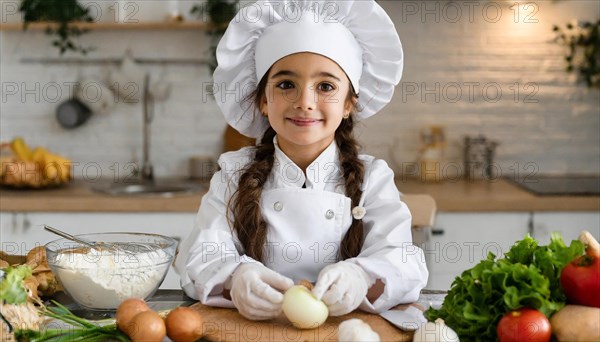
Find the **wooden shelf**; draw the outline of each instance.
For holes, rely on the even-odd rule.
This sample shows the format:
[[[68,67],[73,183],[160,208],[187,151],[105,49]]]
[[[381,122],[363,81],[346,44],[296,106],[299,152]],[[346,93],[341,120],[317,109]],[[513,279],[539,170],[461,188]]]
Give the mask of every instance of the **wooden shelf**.
[[[122,23],[102,22],[98,23],[94,22],[90,23],[79,23],[75,24],[81,29],[98,30],[206,30],[212,26],[204,22],[194,21],[185,21],[183,22],[148,22],[126,23]],[[20,23],[6,23],[0,24],[0,31],[23,31],[23,23],[19,22]],[[44,30],[49,26],[54,26],[58,24],[50,22],[30,23],[27,30],[37,31]]]

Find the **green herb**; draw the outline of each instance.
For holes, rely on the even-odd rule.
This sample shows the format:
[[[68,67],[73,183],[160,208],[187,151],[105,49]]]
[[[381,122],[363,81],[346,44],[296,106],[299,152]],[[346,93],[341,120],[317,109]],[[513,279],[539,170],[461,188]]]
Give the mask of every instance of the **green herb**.
[[[51,302],[57,307],[48,307],[42,313],[47,316],[61,321],[66,323],[71,327],[63,329],[43,329],[39,331],[29,330],[15,330],[15,337],[19,340],[26,340],[32,342],[59,342],[88,341],[102,341],[113,340],[126,342],[131,340],[117,328],[116,323],[101,326],[79,317],[75,315],[62,305],[54,301]]]
[[[497,259],[493,253],[474,267],[464,272],[454,280],[441,308],[436,310],[432,308],[424,313],[429,322],[441,317],[448,326],[455,330],[462,340],[492,341],[496,339],[496,326],[501,317],[510,310],[526,307],[537,309],[549,317],[565,305],[566,298],[560,286],[560,273],[563,267],[576,257],[584,253],[585,248],[582,242],[574,240],[568,248],[559,234],[553,234],[549,246],[539,246],[537,241],[528,235],[522,240],[517,242],[502,259]]]
[[[58,25],[55,29],[52,25],[47,26],[46,33],[49,35],[57,35],[52,44],[59,49],[61,55],[70,50],[74,52],[79,52],[85,55],[93,48],[80,46],[72,38],[77,38],[90,30],[80,29],[72,22],[92,22],[93,18],[90,15],[88,7],[82,5],[76,0],[22,0],[19,9],[23,14],[24,26],[25,31],[30,23],[42,21],[54,22]]]
[[[555,41],[568,47],[568,52],[565,58],[567,65],[566,71],[571,72],[576,71],[581,78],[585,80],[588,87],[600,87],[600,18],[594,22],[590,21],[579,21],[577,24],[569,23],[562,27],[555,25],[552,30],[556,33]]]
[[[15,267],[9,267],[3,271],[5,272],[5,277],[0,284],[0,296],[5,303],[12,304],[18,304],[25,303],[27,299],[27,291],[24,285],[24,279],[32,275],[32,267],[24,265],[20,265]]]

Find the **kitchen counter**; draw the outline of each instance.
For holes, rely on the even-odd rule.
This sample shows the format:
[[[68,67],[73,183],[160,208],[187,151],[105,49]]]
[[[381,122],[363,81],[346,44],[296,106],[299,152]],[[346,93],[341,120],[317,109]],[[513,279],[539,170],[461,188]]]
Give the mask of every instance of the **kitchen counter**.
[[[184,193],[171,196],[148,195],[132,196],[114,196],[97,192],[91,189],[98,183],[77,180],[58,188],[34,190],[19,190],[0,188],[0,211],[37,212],[197,212],[201,198],[208,188],[208,183],[200,183],[202,190],[196,193]]]
[[[453,212],[475,212],[498,211],[502,212],[563,211],[600,211],[600,196],[539,196],[524,190],[510,181],[503,179],[498,179],[491,181],[480,180],[476,181],[459,180],[436,183],[424,183],[414,179],[397,179],[396,183],[399,190],[404,193],[427,193],[435,199],[438,211]]]
[[[407,194],[430,194],[436,201],[438,211],[451,212],[522,211],[600,211],[600,196],[537,196],[526,191],[503,178],[492,181],[470,181],[462,180],[437,183],[424,183],[414,179],[399,179],[395,181],[400,191]],[[0,211],[9,212],[197,212],[201,198],[206,191],[208,184],[204,183],[203,189],[197,193],[176,195],[171,197],[149,196],[112,196],[95,192],[91,188],[92,183],[78,180],[66,186],[54,189],[36,190],[16,190],[0,188]]]

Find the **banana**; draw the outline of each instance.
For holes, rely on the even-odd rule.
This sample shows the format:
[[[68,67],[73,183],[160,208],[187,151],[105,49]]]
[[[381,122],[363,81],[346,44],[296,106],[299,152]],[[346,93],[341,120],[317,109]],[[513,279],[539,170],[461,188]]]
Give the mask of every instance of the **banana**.
[[[38,147],[34,149],[32,155],[32,159],[40,165],[42,169],[42,173],[45,180],[52,182],[56,181],[60,181],[59,172],[59,168],[53,160],[51,155],[49,151],[42,147]]]
[[[45,164],[45,160],[47,152],[48,152],[45,148],[41,147],[37,147],[32,151],[31,156],[31,160],[32,160],[43,165]]]
[[[27,145],[21,137],[16,137],[18,138],[13,139],[10,146],[13,152],[18,159],[23,161],[27,161],[31,160],[32,155],[31,151]]]
[[[52,172],[52,178],[50,173],[47,178],[51,180],[57,179],[53,177],[60,177],[56,180],[60,180],[60,182],[68,182],[71,178],[70,174],[70,170],[71,162],[70,160],[61,156],[48,152],[47,151],[46,158],[46,165],[45,170],[48,172]]]
[[[42,147],[39,147],[34,150],[32,158],[42,166],[45,179],[48,181],[58,183],[70,181],[70,168],[71,162],[70,160],[56,154],[51,153],[46,149]]]
[[[61,170],[62,170],[61,174],[61,178],[62,182],[67,182],[71,180],[71,171],[72,161],[66,158],[63,158],[59,156],[57,156],[57,158],[60,162]]]
[[[25,182],[32,186],[40,186],[46,184],[58,184],[68,182],[71,178],[70,169],[72,162],[68,159],[56,154],[50,152],[46,149],[42,147],[37,147],[32,151],[27,145],[21,137],[17,137],[9,144],[14,155],[14,160],[24,164],[15,171],[25,171],[25,164],[31,164],[36,165],[35,169],[39,171],[36,179],[27,179]],[[3,166],[0,171],[0,176],[9,175]],[[23,180],[17,183],[22,183]],[[32,168],[30,166],[28,170]]]

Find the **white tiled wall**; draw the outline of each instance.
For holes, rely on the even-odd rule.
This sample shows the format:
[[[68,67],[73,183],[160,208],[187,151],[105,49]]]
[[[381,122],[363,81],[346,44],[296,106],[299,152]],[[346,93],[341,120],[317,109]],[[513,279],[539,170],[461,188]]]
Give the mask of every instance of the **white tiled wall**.
[[[541,173],[600,173],[600,91],[576,84],[575,75],[565,73],[563,59],[565,48],[553,43],[552,26],[576,19],[594,20],[600,10],[600,3],[593,1],[538,1],[527,7],[507,7],[514,2],[498,1],[379,1],[393,18],[405,49],[405,72],[392,103],[377,115],[364,122],[358,132],[367,152],[388,159],[397,172],[401,171],[402,163],[415,161],[419,145],[419,130],[428,125],[440,124],[445,127],[448,143],[446,154],[448,162],[461,163],[461,137],[480,133],[500,143],[496,158],[505,173],[514,172],[515,168],[525,171],[531,161]],[[1,79],[2,85],[0,140],[8,140],[21,135],[32,145],[44,145],[80,163],[76,176],[95,170],[89,164],[97,162],[104,176],[114,176],[114,162],[123,173],[125,163],[141,160],[142,105],[120,103],[109,113],[94,115],[84,126],[70,131],[62,129],[56,121],[54,112],[57,105],[68,97],[66,83],[76,81],[78,75],[105,75],[116,70],[116,64],[87,63],[82,65],[22,63],[22,59],[58,56],[43,32],[0,32]],[[208,67],[202,64],[166,63],[143,64],[155,80],[161,79],[172,87],[169,99],[157,103],[152,132],[152,158],[157,175],[187,175],[187,158],[196,154],[219,155],[224,121],[213,101],[203,101],[203,85],[211,80]],[[95,31],[82,37],[80,42],[97,48],[88,58],[121,58],[128,49],[136,58],[181,59],[201,59],[207,57],[208,38],[201,31]],[[52,93],[50,84],[58,84],[63,96]],[[181,8],[192,7],[186,0]]]

